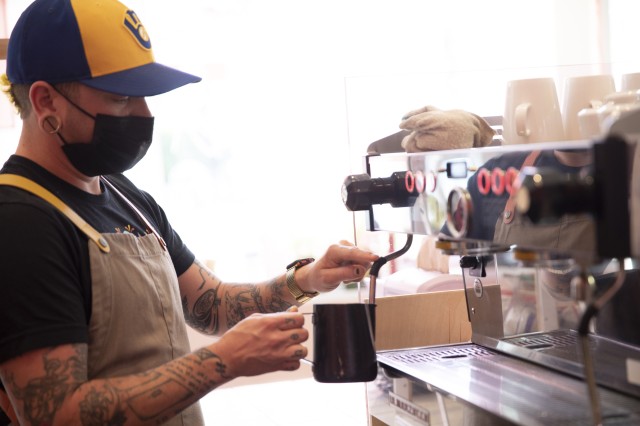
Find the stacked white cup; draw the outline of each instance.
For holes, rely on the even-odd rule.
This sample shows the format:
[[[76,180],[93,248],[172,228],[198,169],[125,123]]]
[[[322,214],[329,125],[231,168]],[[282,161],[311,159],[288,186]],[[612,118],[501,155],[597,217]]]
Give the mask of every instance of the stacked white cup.
[[[566,137],[567,140],[575,140],[595,137],[600,133],[598,121],[598,109],[604,104],[606,96],[616,91],[613,76],[606,74],[599,75],[590,75],[570,77],[566,78],[564,84],[563,105],[562,114]]]
[[[621,78],[621,91],[617,92],[614,90],[606,94],[601,105],[591,105],[584,108],[578,112],[578,120],[579,133],[582,138],[592,139],[600,137],[607,133],[612,123],[619,119],[622,114],[640,107],[640,73],[632,73],[628,74],[623,74]]]
[[[564,133],[555,82],[552,78],[534,78],[530,79],[511,80],[507,84],[507,89],[505,107],[503,119],[503,144],[522,144],[539,142],[560,141],[564,139]]]

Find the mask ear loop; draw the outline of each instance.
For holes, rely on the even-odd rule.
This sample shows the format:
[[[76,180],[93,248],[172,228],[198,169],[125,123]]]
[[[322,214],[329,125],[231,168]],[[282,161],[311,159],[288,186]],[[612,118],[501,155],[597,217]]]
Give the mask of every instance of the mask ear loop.
[[[53,85],[51,87],[64,99],[73,106],[85,115],[95,120],[97,116],[95,116],[90,113],[73,101],[66,95],[59,90],[58,89],[58,88]]]
[[[54,117],[54,116],[51,116],[47,117],[42,120],[41,127],[46,133],[51,134],[56,134],[60,131],[61,127],[61,121]],[[57,125],[56,126],[52,125],[50,120],[53,119],[51,118],[55,119]],[[45,127],[45,123],[51,127],[51,130],[47,130]]]

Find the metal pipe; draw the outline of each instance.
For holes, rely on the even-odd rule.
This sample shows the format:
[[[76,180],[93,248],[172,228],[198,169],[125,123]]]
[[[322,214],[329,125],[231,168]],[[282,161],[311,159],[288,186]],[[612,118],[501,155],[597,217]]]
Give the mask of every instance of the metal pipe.
[[[589,343],[589,330],[591,320],[597,316],[601,307],[607,303],[618,291],[622,286],[625,280],[626,274],[623,264],[623,259],[618,259],[620,270],[619,270],[614,283],[604,294],[589,305],[582,316],[578,327],[579,341],[579,349],[583,359],[583,368],[585,377],[585,381],[590,402],[594,426],[601,426],[603,421],[595,374],[595,367]]]
[[[370,270],[369,299],[369,304],[375,304],[376,281],[380,268],[389,261],[394,259],[402,255],[408,251],[412,244],[413,238],[413,234],[407,234],[407,240],[403,248],[395,252],[389,254],[380,258],[374,262]]]

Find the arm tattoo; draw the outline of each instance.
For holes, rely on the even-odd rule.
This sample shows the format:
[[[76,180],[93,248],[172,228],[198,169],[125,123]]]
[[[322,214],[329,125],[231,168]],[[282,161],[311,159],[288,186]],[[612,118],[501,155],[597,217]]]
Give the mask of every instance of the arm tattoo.
[[[194,262],[199,268],[199,273],[202,280],[203,281],[201,283],[197,290],[201,290],[204,286],[206,282],[207,278],[211,278],[214,279],[214,278],[209,271],[200,261],[196,260]]]
[[[271,300],[269,308],[270,308],[271,312],[279,312],[284,311],[290,307],[292,303],[285,301],[283,293],[285,291],[289,291],[286,288],[284,281],[279,282],[276,278],[269,283],[268,287],[270,291],[271,295]]]
[[[263,305],[259,287],[252,285],[237,285],[225,292],[225,301],[227,309],[227,325],[230,329],[253,312],[266,312]]]
[[[278,312],[284,311],[292,305],[284,299],[283,292],[285,287],[284,283],[275,279],[266,285],[267,293],[264,297],[262,291],[264,287],[249,284],[230,286],[225,293],[225,302],[227,309],[227,324],[229,329],[252,313],[257,312],[261,313]]]
[[[45,353],[42,359],[45,371],[44,376],[32,379],[23,387],[17,385],[12,374],[8,379],[8,384],[16,398],[22,402],[24,407],[24,415],[30,424],[52,424],[56,413],[62,404],[66,396],[80,385],[86,379],[84,367],[87,362],[87,350],[85,345],[75,345],[76,354],[68,359],[53,358],[50,352]]]
[[[201,294],[195,302],[192,310],[189,310],[189,306],[187,297],[183,295],[182,302],[183,312],[187,323],[195,329],[206,333],[210,329],[212,334],[217,334],[219,330],[219,306],[221,302],[217,294],[221,283],[217,283],[214,289],[210,289]],[[205,285],[207,278],[215,279],[204,266],[198,261],[194,262],[200,267],[199,271],[202,281],[197,290],[201,290]]]
[[[32,379],[23,387],[17,384],[13,375],[7,377],[7,386],[24,407],[24,416],[28,424],[41,425],[53,424],[57,413],[67,397],[77,390],[84,395],[78,404],[77,412],[82,426],[123,425],[134,419],[160,424],[174,417],[196,400],[197,396],[203,394],[216,387],[225,380],[232,378],[228,373],[226,365],[220,356],[205,348],[199,350],[188,356],[177,359],[165,365],[133,376],[134,381],[127,378],[99,379],[87,382],[86,374],[87,352],[87,345],[75,345],[76,354],[67,359],[52,356],[53,351],[44,354],[43,361],[45,373],[40,377]]]
[[[225,285],[221,295],[218,294],[222,284],[199,260],[193,261],[199,268],[199,274],[202,279],[197,289],[198,293],[204,288],[208,280],[215,282],[215,288],[206,290],[198,295],[198,299],[194,303],[192,309],[189,309],[189,301],[186,296],[182,296],[182,305],[185,318],[188,324],[195,329],[205,333],[218,334],[220,330],[219,316],[220,306],[224,297],[226,317],[226,327],[230,328],[251,314],[256,313],[281,312],[290,307],[292,303],[285,301],[285,293],[286,289],[284,281],[275,279],[265,285],[241,284]]]
[[[206,290],[195,302],[192,311],[189,310],[187,297],[183,296],[182,300],[183,310],[186,322],[195,329],[206,333],[211,327],[211,333],[216,334],[219,330],[219,306],[221,302],[218,297],[217,288],[214,290]]]
[[[219,356],[204,348],[193,353],[194,357],[180,358],[168,365],[164,373],[156,372],[143,373],[138,376],[147,380],[134,388],[127,390],[127,404],[139,419],[145,420],[166,421],[178,414],[185,408],[185,404],[196,395],[204,393],[216,387],[219,382],[208,374],[199,371],[205,362],[213,362],[215,366],[214,371],[221,377],[225,379],[230,378],[226,373],[227,367]],[[167,406],[166,401],[170,401],[165,392],[170,392],[173,398],[177,397],[172,406]],[[158,406],[153,402],[161,400],[160,408],[155,411],[150,410],[149,406]]]
[[[204,393],[216,387],[220,382],[217,378],[202,372],[203,364],[213,362],[213,370],[223,379],[231,378],[227,373],[227,367],[219,356],[204,347],[186,358],[179,358],[168,364],[164,369],[145,372],[135,375],[139,379],[133,387],[116,386],[113,381],[107,379],[98,389],[94,388],[90,389],[81,405],[82,425],[121,425],[127,420],[124,410],[128,409],[138,419],[149,422],[162,423],[172,418],[193,402],[196,395]],[[208,366],[204,371],[211,371]]]
[[[121,404],[119,400],[117,390],[108,385],[104,385],[102,392],[92,387],[87,393],[85,399],[79,403],[81,424],[88,426],[111,425],[122,425],[126,423],[127,418],[123,410],[119,408]]]

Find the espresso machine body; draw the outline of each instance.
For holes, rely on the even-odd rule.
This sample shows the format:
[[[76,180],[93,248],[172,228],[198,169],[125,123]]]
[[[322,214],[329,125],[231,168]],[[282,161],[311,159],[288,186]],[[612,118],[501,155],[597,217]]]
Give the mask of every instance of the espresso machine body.
[[[604,139],[412,153],[387,153],[365,157],[365,173],[346,178],[342,194],[348,209],[365,213],[368,230],[438,236],[437,247],[450,255],[459,256],[472,335],[469,343],[385,351],[378,352],[378,361],[385,375],[408,378],[513,424],[640,424],[640,289],[638,215],[638,186],[640,117],[636,116],[613,127]]]

